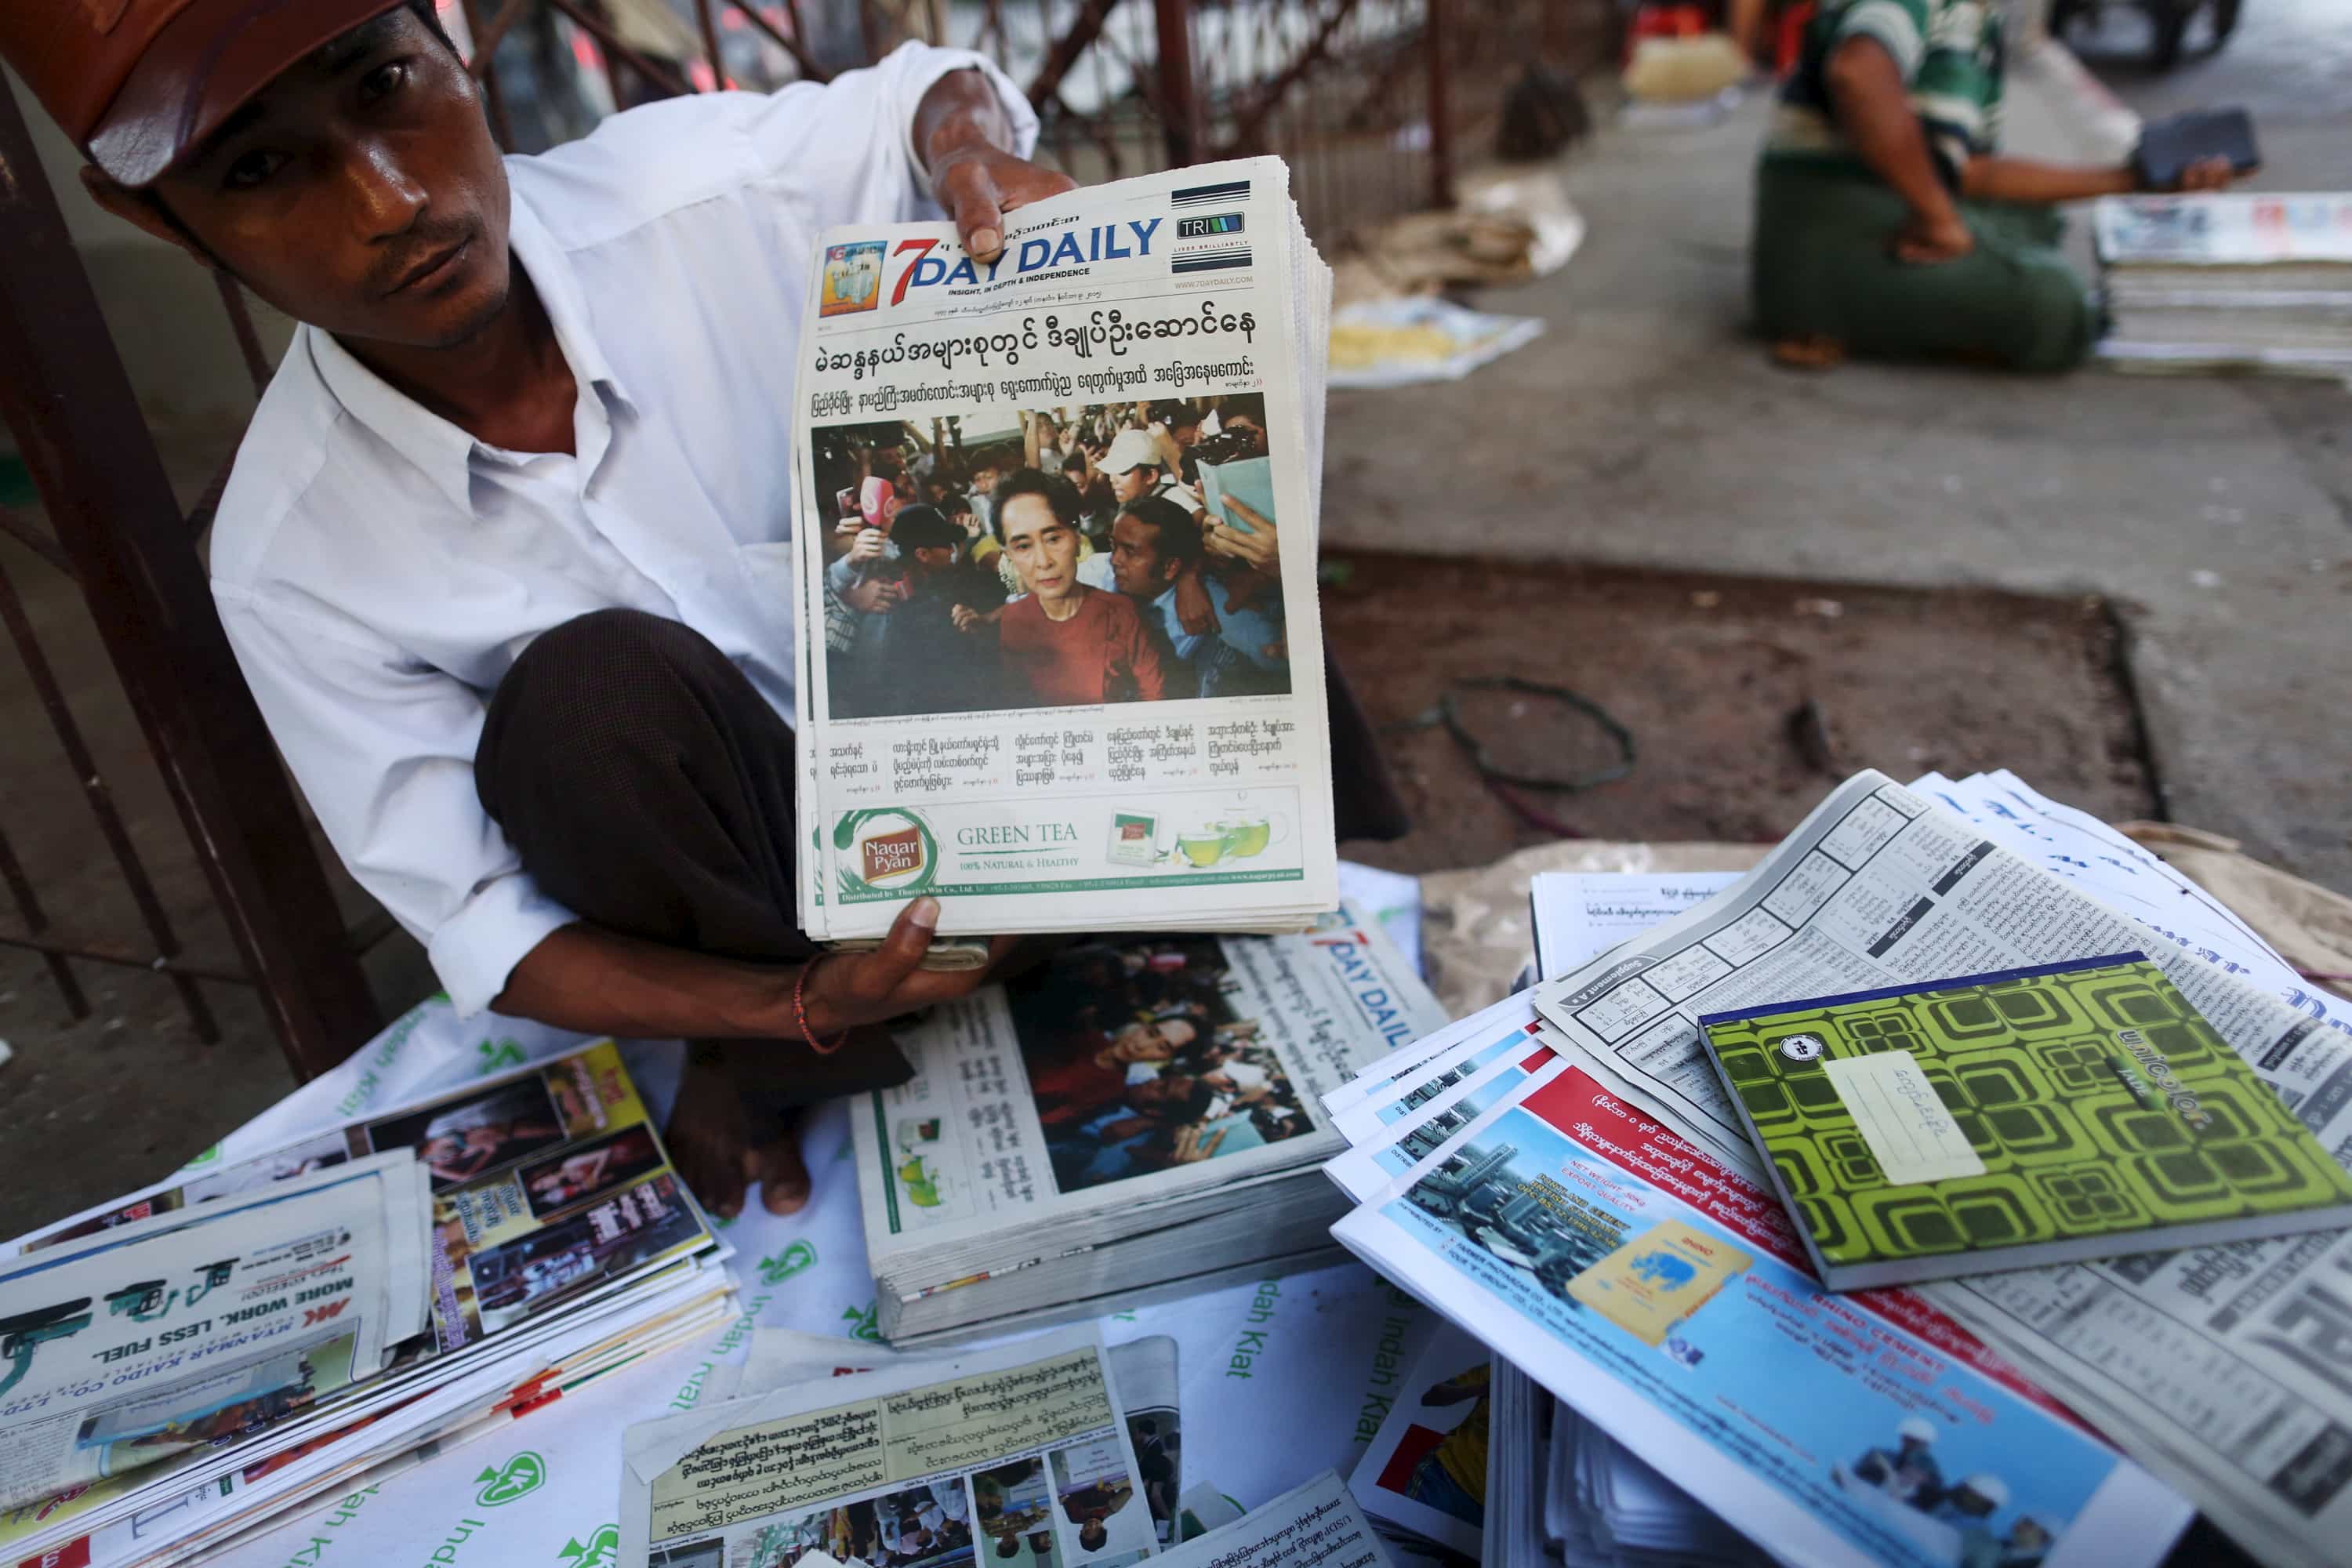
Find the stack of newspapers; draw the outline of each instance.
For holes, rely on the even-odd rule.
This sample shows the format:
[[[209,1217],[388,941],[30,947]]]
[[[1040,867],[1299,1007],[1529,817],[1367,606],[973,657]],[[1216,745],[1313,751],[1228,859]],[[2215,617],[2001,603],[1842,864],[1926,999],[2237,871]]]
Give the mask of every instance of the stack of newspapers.
[[[2099,353],[2126,369],[2242,368],[2339,376],[2352,367],[2352,195],[2342,194],[2221,194],[2102,198],[2094,219],[2111,327]]]
[[[847,944],[877,940],[910,898],[940,896],[942,934],[1160,930],[1301,931],[1338,901],[1325,673],[1316,584],[1331,275],[1305,236],[1278,158],[1188,168],[1075,191],[1007,214],[1001,258],[978,262],[943,223],[829,230],[807,308],[794,432],[799,523],[779,581],[796,594],[800,819],[813,829],[798,869],[798,918],[812,938]]]
[[[2330,1149],[2352,1137],[2352,1042],[2341,1001],[2320,993],[2219,900],[2130,839],[2002,773],[1899,784],[1870,772],[1848,781],[1746,877],[1636,934],[1541,930],[1550,911],[1670,904],[1689,889],[1633,885],[1622,899],[1536,896],[1544,981],[1383,1061],[1326,1100],[1350,1147],[1328,1171],[1359,1205],[1334,1234],[1377,1269],[1515,1362],[1555,1400],[1548,1506],[1566,1506],[1570,1479],[1589,1517],[1549,1538],[1626,1560],[1627,1542],[1700,1541],[1710,1517],[1780,1560],[1815,1563],[2000,1561],[2109,1564],[2158,1561],[2196,1507],[2266,1563],[2336,1562],[2352,1505],[2351,1470],[2313,1468],[2352,1421],[2352,1398],[2330,1374],[2352,1238],[2325,1234],[1967,1277],[1916,1289],[1822,1290],[1696,1032],[1701,1014],[1990,970],[2143,952]],[[2047,1118],[2011,1085],[2068,1065],[1993,1053],[1939,1093],[2003,1142],[2032,1141]],[[2042,1176],[2053,1203],[2104,1168],[2097,1152],[2058,1159]],[[2075,1054],[2103,1061],[2107,1036],[2091,1033]],[[1652,1489],[1625,1458],[1656,1469],[1674,1488]]]
[[[1443,1017],[1412,967],[1373,923],[1345,909],[1305,935],[1257,937],[1129,933],[1067,948],[1038,970],[944,1007],[899,1038],[917,1072],[909,1082],[856,1101],[851,1119],[868,1254],[877,1282],[880,1331],[895,1342],[918,1342],[1098,1314],[1118,1304],[1295,1269],[1331,1258],[1330,1225],[1346,1207],[1316,1169],[1342,1147],[1320,1095]]]
[[[718,1568],[877,1568],[886,1564],[992,1563],[1131,1564],[1148,1560],[1178,1568],[1388,1568],[1389,1558],[1339,1479],[1328,1469],[1245,1514],[1206,1483],[1184,1492],[1177,1429],[1175,1341],[1159,1336],[1106,1348],[1098,1327],[1089,1324],[954,1354],[910,1354],[840,1341],[759,1330],[733,1397],[626,1428],[615,1555],[597,1561]]]
[[[252,1538],[307,1502],[352,1493],[526,1414],[610,1368],[718,1326],[730,1315],[731,1283],[707,1225],[669,1163],[615,1047],[608,1042],[457,1093],[345,1125],[240,1163],[203,1159],[161,1185],[19,1240],[0,1263],[0,1559],[107,1567],[181,1561]]]

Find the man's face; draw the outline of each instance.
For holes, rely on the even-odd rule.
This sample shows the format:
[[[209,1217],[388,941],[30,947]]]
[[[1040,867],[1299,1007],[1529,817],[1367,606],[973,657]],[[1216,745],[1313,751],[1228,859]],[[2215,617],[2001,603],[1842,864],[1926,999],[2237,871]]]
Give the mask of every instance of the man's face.
[[[1129,1102],[1136,1110],[1149,1113],[1185,1104],[1192,1095],[1196,1080],[1189,1075],[1164,1072],[1157,1077],[1127,1087]]]
[[[455,53],[404,7],[352,31],[288,69],[152,188],[183,227],[257,294],[295,319],[347,337],[413,347],[452,347],[471,338],[499,314],[509,290],[508,183],[469,76]]]
[[[1124,512],[1117,518],[1112,530],[1112,563],[1116,586],[1122,595],[1143,601],[1156,598],[1174,578],[1177,563],[1160,552],[1159,542],[1160,527]]]
[[[1026,589],[1042,601],[1052,605],[1068,598],[1077,585],[1076,574],[1078,543],[1077,531],[1059,520],[1044,496],[1022,493],[1006,505],[1002,521],[1004,552],[1013,563]]]
[[[1113,490],[1116,498],[1121,506],[1147,496],[1158,476],[1158,468],[1148,465],[1139,465],[1113,477]]]
[[[946,570],[955,565],[958,550],[953,546],[917,547],[912,553],[914,560],[923,573],[931,574]]]
[[[992,467],[984,467],[974,473],[971,483],[973,490],[983,495],[992,493],[997,485],[1000,476],[999,470]]]

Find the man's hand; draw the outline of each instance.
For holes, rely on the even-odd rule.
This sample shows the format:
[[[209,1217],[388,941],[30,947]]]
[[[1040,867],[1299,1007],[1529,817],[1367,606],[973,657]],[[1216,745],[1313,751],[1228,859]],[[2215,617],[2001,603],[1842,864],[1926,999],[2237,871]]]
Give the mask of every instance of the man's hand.
[[[822,1040],[848,1028],[884,1022],[914,1011],[970,994],[988,980],[992,968],[1012,950],[1015,938],[991,938],[989,966],[959,973],[927,971],[919,967],[931,944],[940,911],[938,899],[928,897],[916,900],[901,911],[879,948],[870,952],[821,956],[800,991],[810,1028]]]
[[[1003,614],[1002,607],[985,612],[977,611],[968,605],[958,604],[951,608],[951,622],[960,632],[969,633],[997,625]]]
[[[1203,536],[1203,548],[1240,562],[1255,570],[1279,575],[1279,536],[1275,522],[1230,494],[1223,499],[1226,507],[1255,531],[1245,532],[1213,518]]]
[[[977,70],[958,70],[944,76],[926,92],[915,116],[914,137],[940,204],[954,220],[963,247],[979,261],[993,261],[1003,250],[1003,213],[1076,187],[1069,177],[1021,159],[1012,152],[1013,132],[988,79]]]
[[[858,584],[839,595],[852,609],[863,614],[883,614],[894,609],[906,596],[906,585],[894,580],[877,579]]]
[[[1197,637],[1209,635],[1218,630],[1219,624],[1213,602],[1197,570],[1187,570],[1177,578],[1175,606],[1180,625],[1188,635]]]
[[[2228,157],[2216,156],[2199,160],[2188,165],[2171,189],[2182,193],[2212,192],[2223,190],[2235,181],[2236,172]]]
[[[1204,1162],[1213,1157],[1226,1137],[1227,1130],[1222,1129],[1203,1140],[1202,1125],[1187,1124],[1176,1132],[1169,1158],[1171,1163],[1180,1164]]]
[[[1934,265],[1960,259],[1972,252],[1977,241],[1957,212],[1948,208],[1932,216],[1915,214],[1894,234],[1890,249],[1896,259],[1910,265]]]
[[[887,536],[879,529],[866,527],[858,531],[853,539],[846,558],[853,564],[882,558]]]

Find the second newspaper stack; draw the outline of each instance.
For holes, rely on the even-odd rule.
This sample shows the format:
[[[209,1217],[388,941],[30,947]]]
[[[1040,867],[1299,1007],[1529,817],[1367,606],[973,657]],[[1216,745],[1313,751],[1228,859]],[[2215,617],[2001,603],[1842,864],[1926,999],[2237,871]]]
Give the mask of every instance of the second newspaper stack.
[[[1278,158],[1174,170],[1066,195],[1007,215],[1001,257],[979,262],[944,223],[835,229],[826,235],[809,303],[794,428],[799,521],[793,538],[801,818],[813,831],[799,861],[799,920],[813,938],[848,942],[877,939],[912,897],[940,896],[947,935],[1132,930],[1297,931],[1337,904],[1337,866],[1316,568],[1330,275],[1305,237]]]

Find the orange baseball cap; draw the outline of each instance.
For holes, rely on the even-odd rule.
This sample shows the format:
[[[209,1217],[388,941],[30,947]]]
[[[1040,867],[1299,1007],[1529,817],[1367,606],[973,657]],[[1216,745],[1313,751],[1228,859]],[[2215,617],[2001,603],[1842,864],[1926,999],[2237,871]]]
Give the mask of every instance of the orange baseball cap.
[[[126,185],[143,186],[155,179],[278,75],[335,37],[404,4],[406,0],[0,0],[0,58],[19,73],[59,125],[102,171]]]

